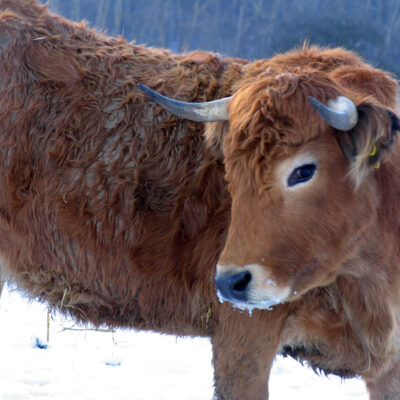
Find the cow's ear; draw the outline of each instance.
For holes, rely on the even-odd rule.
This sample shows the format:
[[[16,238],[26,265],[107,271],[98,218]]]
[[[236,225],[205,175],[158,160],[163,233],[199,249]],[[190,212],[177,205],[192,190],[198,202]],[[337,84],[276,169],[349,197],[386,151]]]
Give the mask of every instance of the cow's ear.
[[[359,185],[368,171],[373,168],[379,168],[381,162],[384,161],[385,155],[390,151],[400,127],[400,121],[397,115],[390,109],[371,103],[364,103],[357,107],[359,120],[357,124],[351,131],[338,133],[338,141],[344,153],[351,163],[351,174],[357,185]]]

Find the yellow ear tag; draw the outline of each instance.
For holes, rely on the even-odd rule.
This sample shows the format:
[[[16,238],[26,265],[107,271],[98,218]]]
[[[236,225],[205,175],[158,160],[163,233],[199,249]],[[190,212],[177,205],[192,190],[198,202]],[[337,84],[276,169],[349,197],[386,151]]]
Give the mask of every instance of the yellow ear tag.
[[[376,155],[377,149],[375,143],[372,147],[371,152],[370,151],[369,156],[371,156],[371,157]],[[380,168],[380,162],[378,161],[374,166],[373,164],[373,168],[378,169]]]
[[[370,154],[369,152],[369,156],[375,156],[376,154],[377,149],[375,143],[372,148]]]

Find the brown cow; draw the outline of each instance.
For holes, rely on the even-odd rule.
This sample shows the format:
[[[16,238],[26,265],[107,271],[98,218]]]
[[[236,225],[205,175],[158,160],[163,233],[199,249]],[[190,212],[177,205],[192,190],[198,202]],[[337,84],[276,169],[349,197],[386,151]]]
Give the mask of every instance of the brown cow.
[[[277,351],[310,361],[311,366],[344,376],[362,375],[376,399],[398,395],[398,318],[399,274],[394,261],[398,251],[394,240],[396,187],[395,151],[385,154],[393,141],[392,132],[397,128],[394,110],[397,85],[388,75],[369,66],[349,51],[309,48],[251,63],[201,52],[177,56],[165,50],[150,49],[108,37],[52,14],[34,0],[0,0],[0,253],[6,276],[31,296],[40,299],[77,320],[116,327],[130,327],[174,334],[212,337],[216,397],[220,399],[266,399],[270,367]],[[358,123],[346,134],[328,126],[307,99],[311,95],[324,104],[340,95],[351,99],[357,107]],[[180,115],[199,121],[216,121],[205,124],[175,117],[148,99],[136,86],[139,82],[178,100],[200,102],[224,99],[194,106],[180,103],[167,105]],[[354,112],[332,112],[313,100],[320,113],[332,124],[346,130]],[[255,310],[251,315],[218,300],[213,280],[219,259],[218,282],[222,295],[243,308],[267,308],[282,302],[270,310]],[[370,168],[383,158],[380,170]],[[373,147],[377,154],[368,156]]]
[[[400,125],[395,113],[397,85],[388,75],[367,65],[342,50],[305,49],[244,66],[242,76],[232,84],[232,95],[221,108],[221,100],[211,120],[227,120],[229,124],[208,127],[212,140],[222,143],[227,179],[232,200],[231,219],[226,242],[217,266],[216,281],[220,298],[253,314],[252,323],[243,331],[224,328],[233,318],[226,310],[221,312],[218,329],[212,338],[217,387],[228,399],[231,385],[242,376],[239,365],[250,374],[252,397],[241,391],[243,398],[264,398],[263,374],[270,369],[276,351],[308,362],[314,369],[348,378],[358,375],[365,380],[372,400],[400,400],[400,212],[397,208],[400,195],[400,150],[396,135]],[[156,101],[178,115],[198,120],[205,105],[179,103],[165,99],[143,88]],[[259,353],[259,359],[250,356],[250,351]],[[235,395],[241,390],[235,386]]]

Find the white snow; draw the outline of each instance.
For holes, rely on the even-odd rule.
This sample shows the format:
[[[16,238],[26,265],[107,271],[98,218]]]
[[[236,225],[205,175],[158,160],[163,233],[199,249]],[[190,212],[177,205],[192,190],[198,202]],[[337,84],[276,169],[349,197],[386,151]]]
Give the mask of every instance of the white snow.
[[[213,392],[212,385],[211,344],[207,339],[178,338],[151,333],[123,330],[112,332],[74,331],[63,329],[72,327],[77,328],[72,322],[58,315],[52,317],[49,346],[46,350],[33,347],[37,339],[46,344],[46,329],[47,311],[45,306],[36,302],[29,302],[16,292],[5,287],[0,302],[0,354],[2,362],[0,368],[0,400],[71,400],[211,400]],[[270,399],[325,400],[339,399],[344,400],[367,400],[368,396],[362,381],[356,379],[344,381],[334,377],[319,377],[311,370],[290,359],[279,357],[274,365],[270,382]]]

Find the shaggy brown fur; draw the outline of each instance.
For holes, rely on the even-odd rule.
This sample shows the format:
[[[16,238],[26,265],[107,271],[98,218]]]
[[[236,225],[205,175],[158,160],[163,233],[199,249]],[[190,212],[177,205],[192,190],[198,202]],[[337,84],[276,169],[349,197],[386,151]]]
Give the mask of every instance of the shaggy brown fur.
[[[269,372],[276,353],[285,344],[285,352],[308,360],[312,365],[344,376],[363,375],[376,399],[383,393],[398,394],[399,304],[399,284],[396,204],[400,185],[395,151],[391,152],[380,170],[369,173],[368,160],[362,152],[353,174],[359,185],[359,191],[345,178],[350,170],[330,128],[318,117],[305,98],[309,93],[323,101],[342,93],[353,99],[362,111],[357,138],[359,149],[367,149],[375,141],[380,159],[393,141],[385,108],[394,107],[397,87],[387,75],[368,66],[352,53],[341,50],[304,49],[255,63],[199,52],[180,55],[127,43],[123,38],[113,39],[54,15],[34,0],[0,0],[0,252],[7,279],[14,280],[22,290],[83,322],[158,331],[172,334],[210,336],[213,344],[216,398],[223,399],[266,399]],[[231,198],[227,190],[223,153],[233,201],[232,223],[223,256],[239,264],[276,244],[269,235],[284,224],[295,244],[288,252],[288,241],[275,247],[276,270],[281,280],[298,277],[297,298],[270,311],[255,311],[252,317],[217,301],[214,285],[215,265],[224,246],[230,222]],[[293,205],[290,213],[274,218],[268,210],[270,200],[279,205],[279,191],[270,189],[276,161],[295,152],[304,145],[329,155],[330,175],[320,196]],[[202,124],[181,120],[160,109],[135,88],[138,81],[170,97],[188,101],[212,100],[235,94],[230,106],[231,122]],[[296,256],[306,260],[315,249],[327,248],[327,256],[335,260],[317,270],[301,271]],[[268,225],[253,226],[254,219],[268,221]],[[282,263],[282,254],[290,263]]]
[[[148,101],[135,87],[139,80],[167,94],[184,99],[211,99],[225,92],[220,78],[232,62],[210,54],[198,53],[176,56],[166,51],[135,46],[120,39],[107,38],[85,27],[48,14],[46,7],[38,6],[35,1],[4,1],[0,3],[0,34],[2,46],[0,111],[2,124],[1,147],[0,245],[2,257],[20,286],[29,292],[83,321],[116,326],[130,326],[179,334],[210,334],[215,323],[213,277],[209,269],[215,263],[223,243],[229,215],[229,202],[223,177],[223,166],[219,151],[205,148],[201,124],[178,120]]]

